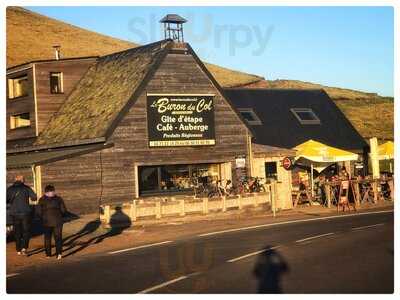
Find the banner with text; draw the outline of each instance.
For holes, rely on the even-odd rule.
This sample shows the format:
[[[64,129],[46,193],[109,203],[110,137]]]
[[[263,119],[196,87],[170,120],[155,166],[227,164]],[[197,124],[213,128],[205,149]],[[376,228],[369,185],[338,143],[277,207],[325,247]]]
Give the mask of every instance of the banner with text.
[[[148,131],[149,147],[190,146],[215,145],[214,112],[214,95],[157,95],[147,94],[147,111]]]

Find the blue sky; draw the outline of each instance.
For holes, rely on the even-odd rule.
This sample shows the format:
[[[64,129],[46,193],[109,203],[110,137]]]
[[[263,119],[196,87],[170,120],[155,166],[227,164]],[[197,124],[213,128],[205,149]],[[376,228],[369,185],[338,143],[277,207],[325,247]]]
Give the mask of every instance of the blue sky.
[[[293,79],[320,83],[326,85],[378,93],[385,96],[393,96],[394,48],[393,7],[208,7],[73,7],[26,7],[34,11],[84,28],[115,37],[142,44],[159,40],[162,35],[161,25],[157,22],[167,13],[177,13],[190,21],[184,27],[185,38],[203,60],[233,69],[260,75],[268,79]]]

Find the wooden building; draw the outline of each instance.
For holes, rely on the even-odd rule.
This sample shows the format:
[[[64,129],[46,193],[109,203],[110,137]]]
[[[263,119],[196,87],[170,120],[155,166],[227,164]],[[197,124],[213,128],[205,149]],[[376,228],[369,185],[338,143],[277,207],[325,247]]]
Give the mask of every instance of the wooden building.
[[[191,176],[215,176],[221,179],[235,179],[237,158],[245,157],[247,175],[250,171],[251,133],[247,124],[225,96],[224,92],[197,56],[189,44],[169,39],[97,58],[89,58],[35,62],[7,70],[9,87],[15,90],[19,97],[7,97],[7,116],[9,124],[7,128],[7,184],[11,183],[16,174],[24,174],[39,193],[48,184],[53,184],[72,212],[85,213],[97,211],[100,204],[126,202],[135,198],[158,194],[167,194],[188,188],[188,181]],[[53,86],[57,80],[62,80],[58,87]],[[17,77],[26,82],[13,82]],[[22,85],[23,95],[18,94]],[[61,93],[52,93],[55,89]]]
[[[6,121],[7,143],[7,149],[23,146],[31,146],[38,135],[44,130],[53,114],[58,111],[68,95],[91,65],[96,62],[97,57],[85,57],[81,58],[59,59],[34,61],[9,68],[6,73],[7,78],[6,93],[7,123]]]
[[[296,155],[291,148],[309,139],[318,140],[329,145],[366,155],[368,146],[324,91],[249,89],[222,89],[189,45],[183,41],[182,25],[186,20],[176,15],[168,15],[163,20],[166,40],[99,57],[89,57],[60,59],[59,47],[56,47],[56,58],[52,60],[34,61],[7,69],[7,185],[11,184],[17,174],[25,175],[28,184],[33,186],[39,195],[47,184],[53,184],[71,211],[79,214],[97,211],[102,204],[123,203],[139,198],[151,200],[154,195],[166,196],[191,191],[191,178],[210,178],[235,181],[241,176],[256,176],[279,181],[277,208],[292,208],[290,172],[282,167],[282,158]]]

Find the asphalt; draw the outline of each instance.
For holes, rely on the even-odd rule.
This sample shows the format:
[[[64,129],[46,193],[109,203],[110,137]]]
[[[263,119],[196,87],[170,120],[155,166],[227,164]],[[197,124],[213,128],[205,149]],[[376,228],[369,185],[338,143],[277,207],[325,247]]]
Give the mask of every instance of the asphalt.
[[[115,253],[105,252],[59,261],[51,265],[40,265],[27,268],[18,273],[7,275],[7,293],[136,293],[140,292],[157,293],[392,293],[394,286],[394,229],[393,212],[384,212],[334,218],[321,218],[310,221],[293,222],[269,226],[258,226],[241,230],[211,233],[210,235],[195,235],[157,245]]]

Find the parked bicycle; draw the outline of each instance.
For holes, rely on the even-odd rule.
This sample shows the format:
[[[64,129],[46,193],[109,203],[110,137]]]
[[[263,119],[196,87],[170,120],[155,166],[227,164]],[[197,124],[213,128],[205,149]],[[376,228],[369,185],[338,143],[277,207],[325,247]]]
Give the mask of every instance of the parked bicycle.
[[[193,189],[195,198],[200,197],[206,197],[210,198],[218,196],[222,196],[222,192],[220,190],[218,186],[218,182],[213,182],[206,177],[193,177],[191,180],[191,185]]]
[[[265,187],[261,182],[261,178],[257,177],[251,177],[249,187],[250,192],[266,192],[266,188]]]

